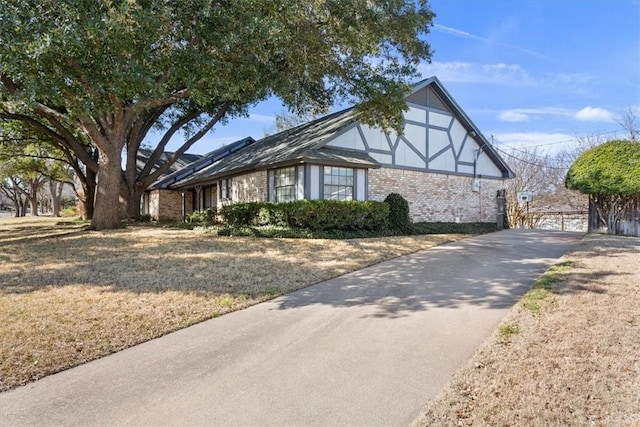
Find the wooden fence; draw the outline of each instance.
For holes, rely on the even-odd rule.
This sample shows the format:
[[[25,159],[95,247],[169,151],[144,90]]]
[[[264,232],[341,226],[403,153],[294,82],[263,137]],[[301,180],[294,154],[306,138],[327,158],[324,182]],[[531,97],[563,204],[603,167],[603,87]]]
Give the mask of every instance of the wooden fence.
[[[588,231],[630,236],[640,237],[640,198],[638,198],[627,207],[618,220],[615,225],[615,230],[608,230],[606,222],[602,221],[599,215],[598,215],[595,202],[590,197],[589,209]]]

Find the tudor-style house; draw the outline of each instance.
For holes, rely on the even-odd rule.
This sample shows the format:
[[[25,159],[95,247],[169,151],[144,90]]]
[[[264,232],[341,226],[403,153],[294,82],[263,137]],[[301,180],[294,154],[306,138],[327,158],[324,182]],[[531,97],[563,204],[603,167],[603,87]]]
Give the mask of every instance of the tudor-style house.
[[[340,111],[283,132],[257,140],[246,138],[212,152],[155,183],[144,197],[143,211],[160,220],[177,220],[194,211],[219,207],[224,204],[251,201],[285,202],[303,199],[382,200],[391,192],[399,193],[409,201],[412,218],[417,221],[496,222],[497,214],[496,192],[505,187],[504,181],[513,177],[513,173],[496,151],[448,93],[437,78],[432,77],[415,85],[411,94],[406,97],[409,109],[405,114],[405,127],[402,135],[376,129],[359,122],[353,108]]]

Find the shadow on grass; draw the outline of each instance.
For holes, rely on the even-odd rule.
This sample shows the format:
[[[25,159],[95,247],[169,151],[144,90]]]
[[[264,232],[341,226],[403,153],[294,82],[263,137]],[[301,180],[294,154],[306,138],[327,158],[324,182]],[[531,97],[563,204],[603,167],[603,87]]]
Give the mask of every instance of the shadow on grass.
[[[174,231],[171,242],[137,241],[125,230],[105,233],[88,232],[42,240],[28,240],[3,246],[0,262],[6,266],[15,263],[15,268],[3,268],[0,272],[0,293],[26,293],[49,286],[65,286],[71,284],[103,287],[105,291],[137,293],[175,291],[208,294],[243,294],[272,297],[280,293],[286,293],[277,302],[279,309],[290,309],[307,305],[320,304],[334,307],[375,306],[375,317],[399,317],[415,311],[471,305],[489,309],[507,308],[524,295],[538,277],[564,253],[572,248],[583,235],[578,233],[525,230],[508,230],[451,243],[373,266],[313,287],[308,286],[352,270],[347,255],[322,250],[323,242],[307,243],[297,240],[276,239],[220,238]],[[640,239],[623,242],[621,249],[638,247]],[[371,250],[356,241],[342,243],[363,251]],[[21,257],[28,256],[38,258],[20,268]],[[595,244],[590,250],[600,253],[601,248]],[[619,273],[612,271],[598,274],[614,275]]]
[[[370,246],[379,239],[367,241],[340,241],[289,239],[265,239],[226,237],[217,237],[180,230],[150,230],[139,227],[135,229],[101,232],[77,232],[37,239],[31,231],[20,240],[15,236],[0,236],[0,293],[26,293],[53,286],[80,285],[102,287],[104,291],[141,293],[173,291],[212,294],[229,294],[271,297],[322,281],[360,267],[352,259],[336,257],[333,247],[343,248],[352,257],[375,258],[369,264],[381,260],[376,252],[381,249]],[[401,252],[403,248],[391,238],[382,245],[382,251]]]

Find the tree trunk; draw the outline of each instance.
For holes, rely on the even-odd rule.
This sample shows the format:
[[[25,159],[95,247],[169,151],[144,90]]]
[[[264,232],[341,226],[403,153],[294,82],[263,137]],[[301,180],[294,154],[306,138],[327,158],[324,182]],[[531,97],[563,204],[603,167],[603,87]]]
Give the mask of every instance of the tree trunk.
[[[95,198],[95,203],[91,225],[91,229],[98,230],[112,229],[121,227],[120,212],[120,201],[119,201],[122,170],[121,163],[122,150],[115,149],[110,143],[99,149],[99,165],[97,177],[97,186]],[[91,200],[87,194],[87,201]]]
[[[64,186],[64,183],[59,182],[49,179],[49,187],[51,198],[52,214],[55,218],[60,216],[61,202],[61,198],[62,190]]]
[[[93,172],[88,170],[86,175],[87,175],[86,191],[85,220],[92,220],[93,218],[95,203],[97,183],[97,174]]]
[[[21,217],[25,217],[26,215],[26,207],[27,203],[26,199],[23,199],[20,195],[18,200],[19,206],[19,216]]]
[[[31,212],[31,216],[39,216],[38,207],[38,202],[37,198],[38,186],[33,180],[31,183],[30,181],[30,191],[27,197],[28,197],[28,201],[30,206]]]
[[[15,190],[15,188],[2,188],[3,193],[7,196],[13,205],[14,207],[14,217],[19,217],[20,215],[20,209],[19,196]]]
[[[14,212],[14,217],[20,217],[21,208],[20,204],[17,199],[12,199],[12,202],[14,206],[15,211]]]
[[[124,200],[127,216],[130,219],[139,219],[141,216],[141,212],[140,208],[141,204],[141,199],[143,192],[139,190],[139,187],[134,184],[134,188],[127,191],[126,196]]]

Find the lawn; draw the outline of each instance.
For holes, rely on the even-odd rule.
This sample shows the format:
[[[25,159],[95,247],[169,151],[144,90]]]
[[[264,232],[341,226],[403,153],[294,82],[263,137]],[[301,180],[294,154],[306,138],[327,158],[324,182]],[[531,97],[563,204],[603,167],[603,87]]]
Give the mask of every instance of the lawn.
[[[216,237],[195,231],[136,226],[121,230],[98,232],[82,231],[82,224],[50,218],[27,218],[0,218],[0,390],[6,390],[64,369],[92,360],[173,331],[378,262],[446,242],[461,239],[465,235],[433,235],[346,240],[297,239],[265,239],[242,237]]]
[[[506,426],[518,425],[553,426],[640,426],[640,239],[616,236],[590,235],[539,279],[530,292],[513,309],[494,334],[440,394],[425,409],[414,425],[473,426],[477,425]]]

